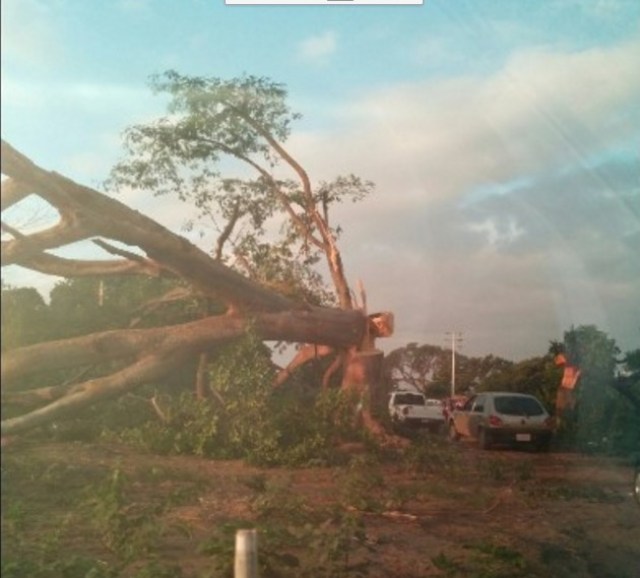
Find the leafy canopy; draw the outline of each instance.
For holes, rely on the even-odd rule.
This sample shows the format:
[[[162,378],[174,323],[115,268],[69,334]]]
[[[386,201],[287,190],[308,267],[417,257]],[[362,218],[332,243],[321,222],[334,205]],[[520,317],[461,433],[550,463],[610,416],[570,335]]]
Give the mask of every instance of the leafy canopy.
[[[115,166],[107,185],[111,188],[128,187],[152,191],[157,195],[171,194],[195,207],[196,216],[184,225],[189,229],[202,224],[201,235],[207,234],[205,228],[213,225],[222,240],[233,247],[233,266],[261,282],[273,282],[283,286],[302,288],[306,300],[326,302],[330,295],[323,289],[322,278],[311,270],[328,251],[341,232],[340,226],[329,226],[329,207],[344,200],[359,201],[372,190],[373,184],[353,175],[341,176],[313,187],[306,171],[284,147],[294,121],[301,117],[288,106],[285,86],[266,78],[248,75],[228,80],[211,77],[191,77],[171,70],[151,78],[152,91],[169,97],[166,115],[150,123],[131,126],[124,133],[125,158]],[[220,250],[217,256],[223,260],[227,258]],[[274,223],[280,223],[279,232],[275,231]]]

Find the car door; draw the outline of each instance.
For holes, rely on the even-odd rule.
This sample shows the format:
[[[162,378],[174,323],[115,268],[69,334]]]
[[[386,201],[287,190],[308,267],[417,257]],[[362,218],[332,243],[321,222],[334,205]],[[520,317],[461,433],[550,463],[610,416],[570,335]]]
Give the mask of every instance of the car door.
[[[468,414],[467,422],[468,424],[468,435],[476,440],[479,435],[479,430],[483,422],[485,400],[486,396],[482,395],[478,395],[473,398],[473,403]]]

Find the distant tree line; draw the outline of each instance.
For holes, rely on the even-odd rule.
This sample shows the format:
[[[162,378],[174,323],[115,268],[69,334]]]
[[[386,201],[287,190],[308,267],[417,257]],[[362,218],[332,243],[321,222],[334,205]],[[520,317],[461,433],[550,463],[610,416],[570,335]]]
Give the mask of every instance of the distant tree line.
[[[512,391],[536,395],[552,413],[564,370],[556,364],[556,356],[561,350],[580,371],[580,378],[575,393],[575,404],[559,423],[558,439],[563,445],[591,451],[633,452],[640,451],[640,348],[623,354],[613,339],[593,325],[584,325],[566,330],[562,342],[550,342],[548,351],[539,356],[515,362],[491,355],[475,358],[456,353],[456,393],[464,395],[482,391]],[[440,398],[450,395],[452,374],[451,351],[439,346],[412,343],[388,353],[385,362],[385,382],[388,390],[399,387],[413,387],[431,397]]]
[[[536,395],[552,412],[562,373],[554,360],[557,350],[563,350],[581,370],[576,407],[566,416],[559,434],[563,444],[587,450],[622,452],[637,451],[640,441],[640,349],[622,354],[613,340],[595,326],[581,326],[566,331],[562,342],[551,342],[549,350],[542,355],[516,362],[492,355],[473,357],[458,353],[456,357],[456,391],[462,394],[492,390],[515,391]],[[130,326],[148,327],[157,324],[179,323],[192,316],[199,306],[196,301],[180,300],[175,302],[160,298],[171,292],[171,281],[155,278],[133,277],[109,279],[85,278],[62,281],[53,288],[48,302],[33,288],[15,288],[4,286],[2,290],[2,351],[50,340]],[[389,353],[384,362],[384,381],[387,392],[396,387],[413,387],[431,397],[442,398],[449,395],[451,382],[451,351],[435,345],[410,343]],[[270,379],[252,379],[250,369],[240,370],[241,363],[231,346],[213,355],[211,387],[218,405],[233,399],[237,412],[242,412],[243,403],[255,406],[259,400],[270,405],[264,386]],[[178,428],[176,400],[182,396],[182,405],[189,405],[197,368],[193,363],[165,381],[146,388],[130,404],[147,415],[146,421],[159,432],[164,428]],[[291,403],[313,405],[322,384],[326,360],[320,359],[298,376],[297,384],[274,397],[281,405],[287,395]],[[251,341],[254,353],[244,340],[237,344],[247,363],[261,359],[253,373],[265,373],[267,366],[276,369],[271,360],[272,352],[259,341]],[[160,416],[149,401],[155,396],[173,409],[173,420]],[[65,375],[39,375],[40,386],[64,380]],[[116,427],[121,420],[112,413],[106,415],[101,428]],[[111,368],[86,367],[87,376],[97,375]],[[242,375],[243,384],[236,384],[239,393],[233,393],[229,383],[237,381],[233,374]],[[263,393],[247,391],[251,383]],[[229,358],[237,370],[229,371]],[[274,417],[278,412],[272,407],[269,413]],[[288,410],[289,419],[296,413]],[[297,386],[299,393],[291,396]]]

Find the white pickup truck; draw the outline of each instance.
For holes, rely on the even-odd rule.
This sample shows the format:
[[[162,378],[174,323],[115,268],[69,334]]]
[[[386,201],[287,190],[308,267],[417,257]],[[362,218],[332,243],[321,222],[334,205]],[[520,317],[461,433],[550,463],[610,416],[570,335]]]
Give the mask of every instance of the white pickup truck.
[[[422,427],[427,428],[433,431],[438,431],[444,426],[445,419],[441,400],[431,399],[426,398],[422,393],[410,391],[395,391],[391,393],[389,401],[389,413],[393,424],[395,428],[409,427],[413,428]]]

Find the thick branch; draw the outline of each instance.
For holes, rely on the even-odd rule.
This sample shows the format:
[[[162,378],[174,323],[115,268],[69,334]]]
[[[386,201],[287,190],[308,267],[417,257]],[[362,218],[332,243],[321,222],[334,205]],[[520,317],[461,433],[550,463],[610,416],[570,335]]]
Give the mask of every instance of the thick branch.
[[[10,392],[2,391],[2,401],[3,405],[29,406],[39,406],[46,402],[46,403],[54,401],[66,395],[72,389],[73,385],[66,383],[61,385],[44,387],[31,390]]]
[[[161,267],[151,261],[135,262],[124,260],[72,260],[44,253],[30,257],[21,259],[20,265],[35,271],[46,274],[69,278],[91,276],[132,275],[144,275],[156,277],[166,274],[171,276],[171,272],[164,272]]]
[[[148,356],[120,371],[111,375],[89,381],[74,387],[74,393],[69,394],[46,406],[19,417],[8,419],[2,422],[1,427],[2,435],[12,435],[38,426],[73,412],[79,408],[87,406],[106,399],[116,397],[129,390],[160,377],[184,361],[184,351],[178,350],[164,350]]]
[[[304,169],[264,127],[250,116],[244,113],[237,107],[227,102],[229,107],[261,136],[267,141],[267,142],[294,171],[298,176],[303,186],[303,190],[307,203],[307,211],[315,210],[315,205],[312,193],[311,183],[307,173]]]
[[[214,257],[218,262],[222,262],[223,251],[224,245],[228,240],[232,233],[240,217],[241,217],[240,205],[237,201],[233,208],[232,214],[216,242],[216,247]]]
[[[29,190],[14,179],[8,178],[1,181],[1,210],[3,211],[8,208],[19,202],[30,194]]]
[[[252,319],[228,315],[211,317],[173,326],[147,329],[130,329],[116,330],[58,341],[38,344],[6,352],[3,356],[2,375],[3,387],[11,387],[21,378],[29,374],[84,365],[96,364],[123,358],[139,358],[151,352],[161,350],[187,349],[194,355],[210,348],[214,345],[241,335],[251,327],[265,340],[315,343],[343,347],[360,343],[368,320],[359,312],[317,308],[301,309],[271,314],[258,314]]]
[[[312,186],[308,175],[304,169],[272,135],[262,125],[233,105],[227,103],[242,119],[267,141],[267,142],[294,171],[298,175],[303,187],[303,192],[306,202],[306,212],[313,220],[322,238],[322,243],[310,234],[309,227],[303,223],[304,230],[309,231],[306,236],[325,252],[332,277],[338,296],[340,307],[347,309],[352,309],[351,293],[347,283],[341,256],[336,244],[334,236],[327,222],[318,211],[313,196]],[[298,227],[298,218],[287,200],[285,208]],[[266,175],[273,182],[272,176]]]
[[[300,349],[286,367],[279,371],[274,382],[274,386],[279,386],[283,384],[296,369],[312,360],[320,359],[329,355],[335,351],[331,346],[325,346],[311,345],[307,344]]]
[[[1,262],[3,266],[13,264],[21,264],[22,261],[40,253],[47,249],[57,248],[86,238],[88,234],[86,229],[81,225],[77,219],[66,214],[59,223],[50,228],[27,235],[21,233],[3,222],[2,228],[14,236],[14,240],[2,242]]]
[[[129,245],[140,247],[150,259],[159,263],[190,282],[203,293],[219,299],[240,309],[269,310],[273,311],[286,310],[294,305],[289,299],[265,288],[212,259],[205,253],[183,238],[174,234],[154,221],[120,203],[93,190],[79,185],[57,174],[44,171],[2,140],[2,169],[4,173],[35,190],[42,191],[41,195],[56,205],[76,209],[82,213],[84,226],[90,227],[92,234],[114,239]]]
[[[101,334],[102,340],[108,342],[110,352],[132,353],[132,343],[146,343],[147,347],[137,349],[139,361],[116,373],[73,386],[68,394],[48,405],[25,415],[2,422],[2,435],[10,435],[38,426],[83,407],[118,395],[161,377],[181,363],[217,342],[241,335],[251,327],[266,340],[317,341],[321,343],[331,340],[343,344],[347,341],[354,343],[361,339],[366,319],[358,312],[316,308],[311,311],[292,311],[274,314],[263,314],[252,320],[229,316],[209,318],[160,330],[128,330]],[[15,379],[33,372],[77,364],[70,354],[73,347],[87,358],[92,353],[83,341],[100,342],[95,335],[94,339],[78,338],[56,343],[43,344],[9,352],[3,369],[3,384],[8,385],[7,377]],[[56,344],[60,350],[65,350],[67,356],[55,355]],[[140,333],[149,333],[154,339],[146,339]],[[54,397],[62,391],[50,391],[50,397]],[[100,360],[106,359],[103,353]]]

